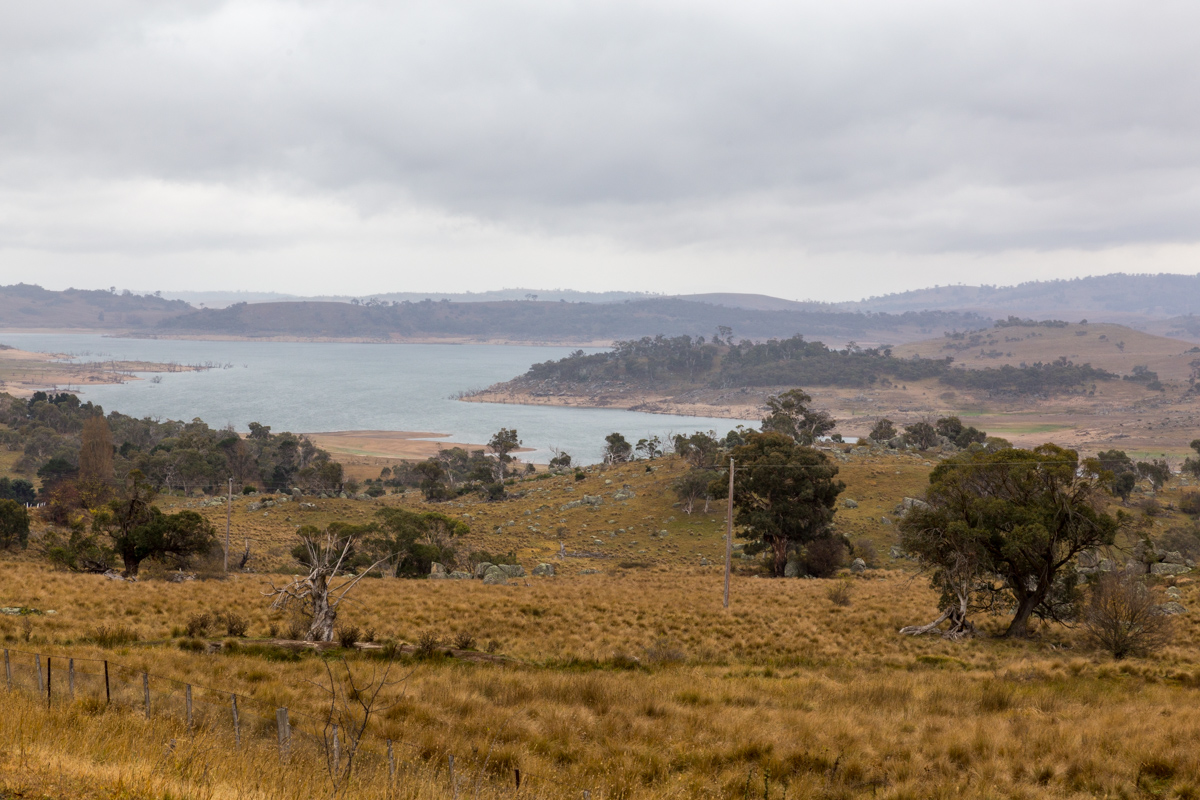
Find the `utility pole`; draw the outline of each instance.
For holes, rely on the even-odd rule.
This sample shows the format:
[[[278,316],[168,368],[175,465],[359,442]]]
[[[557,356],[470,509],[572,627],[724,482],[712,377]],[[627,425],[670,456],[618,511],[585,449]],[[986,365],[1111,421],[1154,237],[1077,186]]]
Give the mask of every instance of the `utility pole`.
[[[727,506],[727,521],[725,559],[724,592],[724,607],[728,609],[730,601],[730,582],[732,551],[733,519],[734,475],[735,467],[734,460],[731,456],[729,471],[729,484]]]
[[[228,573],[231,522],[233,478],[231,476],[228,480],[227,511],[227,521],[226,538],[224,552],[224,572]]]

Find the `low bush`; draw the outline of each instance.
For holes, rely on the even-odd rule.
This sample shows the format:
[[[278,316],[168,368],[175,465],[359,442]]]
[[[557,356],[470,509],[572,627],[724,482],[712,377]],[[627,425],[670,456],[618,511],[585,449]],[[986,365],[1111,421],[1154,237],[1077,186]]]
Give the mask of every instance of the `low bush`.
[[[85,640],[104,648],[113,648],[128,645],[139,641],[140,637],[135,630],[118,624],[97,626],[91,630],[85,638]]]
[[[186,623],[186,635],[191,638],[202,638],[208,636],[210,630],[214,624],[213,616],[208,612],[198,612],[190,616]]]

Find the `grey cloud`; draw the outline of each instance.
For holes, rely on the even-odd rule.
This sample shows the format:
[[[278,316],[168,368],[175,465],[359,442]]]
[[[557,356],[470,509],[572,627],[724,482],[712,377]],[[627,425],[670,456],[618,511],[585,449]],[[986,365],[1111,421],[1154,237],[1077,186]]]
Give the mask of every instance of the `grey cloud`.
[[[1200,8],[1188,3],[737,3],[477,3],[117,4],[11,4],[0,16],[0,180],[30,185],[73,178],[272,185],[281,191],[341,197],[368,213],[402,200],[548,234],[597,234],[648,246],[772,241],[819,250],[982,251],[1196,241],[1198,231]]]

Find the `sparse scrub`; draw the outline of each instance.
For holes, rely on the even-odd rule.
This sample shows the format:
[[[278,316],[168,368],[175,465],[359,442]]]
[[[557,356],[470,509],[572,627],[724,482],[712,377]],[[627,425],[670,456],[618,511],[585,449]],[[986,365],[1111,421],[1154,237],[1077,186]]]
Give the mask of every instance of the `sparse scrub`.
[[[850,581],[840,580],[826,588],[825,595],[828,600],[834,605],[840,607],[847,607],[851,605],[852,590]]]
[[[475,650],[476,642],[474,635],[467,631],[461,631],[454,635],[453,644],[454,648],[460,650]]]
[[[190,615],[186,622],[186,635],[191,638],[203,638],[208,636],[210,631],[214,625],[214,619],[212,614],[206,611],[203,611]]]
[[[114,648],[136,643],[140,638],[139,634],[133,629],[120,624],[113,624],[109,625],[100,625],[92,629],[84,639],[102,648]]]
[[[1094,587],[1085,615],[1085,625],[1093,641],[1117,659],[1154,653],[1170,640],[1172,629],[1171,619],[1161,612],[1152,591],[1134,576],[1126,574],[1109,574],[1101,577]]]
[[[441,638],[433,631],[427,630],[420,633],[417,640],[414,653],[418,658],[427,659],[433,657],[437,651],[441,643]]]

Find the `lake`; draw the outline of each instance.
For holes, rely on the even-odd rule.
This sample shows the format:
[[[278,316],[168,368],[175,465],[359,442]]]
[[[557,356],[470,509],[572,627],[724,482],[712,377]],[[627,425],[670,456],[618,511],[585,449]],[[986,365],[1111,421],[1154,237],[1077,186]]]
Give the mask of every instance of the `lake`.
[[[619,410],[467,403],[452,399],[457,395],[515,377],[535,363],[561,358],[580,348],[483,345],[316,343],[124,339],[82,334],[0,334],[0,341],[21,349],[68,354],[82,361],[109,359],[223,365],[207,371],[162,374],[160,383],[143,380],[120,384],[82,387],[80,397],[127,415],[189,420],[198,417],[216,428],[229,424],[244,432],[252,421],[271,426],[274,431],[313,432],[352,430],[426,431],[447,434],[452,442],[485,442],[502,427],[516,428],[525,446],[535,448],[521,458],[545,462],[553,447],[570,453],[578,463],[600,461],[606,435],[618,430],[632,443],[641,438],[712,429],[722,434],[740,424],[737,420],[652,414]]]

